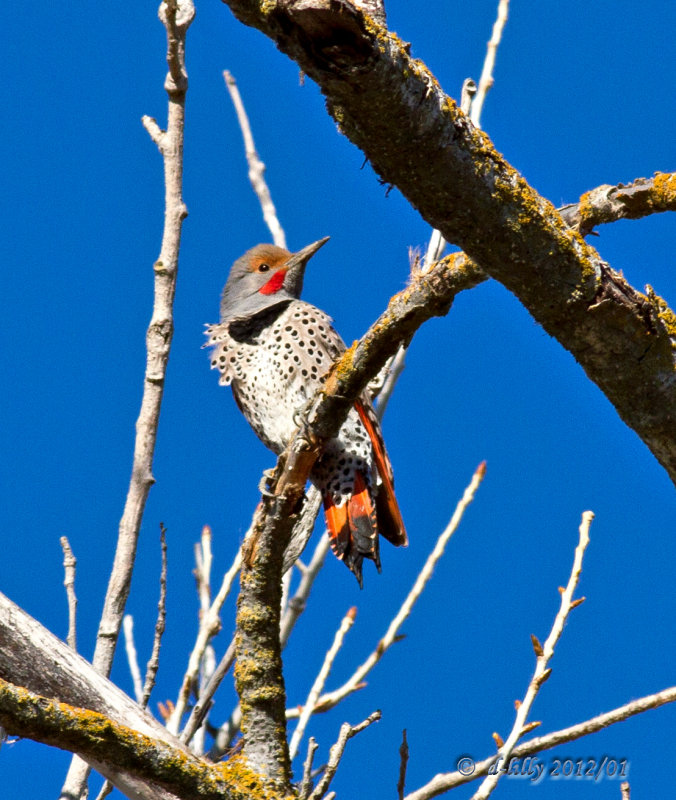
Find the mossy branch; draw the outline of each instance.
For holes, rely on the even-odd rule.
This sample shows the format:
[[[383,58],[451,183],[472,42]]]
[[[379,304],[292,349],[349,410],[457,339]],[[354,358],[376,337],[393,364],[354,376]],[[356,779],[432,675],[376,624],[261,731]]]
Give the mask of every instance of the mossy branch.
[[[158,797],[157,793],[152,794],[152,785],[166,789],[170,796],[190,800],[250,800],[254,797],[276,800],[277,796],[267,791],[256,776],[236,757],[218,765],[212,765],[186,752],[120,724],[99,713],[61,703],[33,693],[0,679],[0,722],[9,733],[78,753],[122,789],[129,791],[128,783],[119,775],[134,776],[147,782],[150,796]],[[137,787],[134,791],[135,796],[145,796]]]
[[[652,179],[639,178],[628,184],[602,185],[584,194],[578,203],[567,205],[558,210],[565,221],[585,236],[592,232],[596,226],[613,222],[623,219],[639,219],[657,213],[676,210],[676,173],[658,173]]]
[[[279,623],[283,556],[299,514],[309,473],[327,441],[336,435],[356,397],[404,342],[429,318],[447,313],[454,297],[459,291],[473,286],[485,279],[483,273],[462,254],[454,254],[437,263],[430,270],[415,274],[409,287],[391,299],[386,310],[359,342],[355,342],[333,366],[322,389],[317,392],[304,413],[304,423],[279,460],[268,493],[263,496],[254,518],[252,532],[243,549],[240,596],[238,603],[236,684],[241,703],[244,750],[249,766],[280,788],[288,788],[290,771],[286,738],[286,711],[279,636]]]
[[[481,269],[515,294],[542,327],[574,355],[592,381],[605,393],[624,421],[637,432],[676,483],[676,316],[656,294],[638,292],[608,266],[578,232],[570,229],[549,201],[537,194],[443,91],[424,63],[410,56],[409,47],[347,0],[224,0],[239,20],[264,32],[316,82],[327,99],[327,107],[345,135],[362,150],[384,182],[398,187],[405,197],[446,240],[460,246]]]

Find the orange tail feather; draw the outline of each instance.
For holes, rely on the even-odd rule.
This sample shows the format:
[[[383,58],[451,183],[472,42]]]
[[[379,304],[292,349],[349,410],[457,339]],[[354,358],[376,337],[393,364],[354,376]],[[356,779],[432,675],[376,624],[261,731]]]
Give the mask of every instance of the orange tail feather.
[[[408,546],[408,539],[404,524],[394,491],[394,485],[392,469],[384,444],[378,421],[369,403],[368,408],[362,400],[355,401],[355,407],[368,434],[372,445],[375,463],[382,482],[376,499],[377,519],[378,531],[395,546]]]
[[[380,572],[378,532],[376,524],[376,511],[364,476],[358,471],[355,476],[353,495],[341,505],[336,505],[330,492],[326,491],[323,495],[325,514],[332,550],[337,557],[345,562],[348,567],[355,575],[361,587],[363,586],[362,571],[362,563],[364,558],[372,559]]]

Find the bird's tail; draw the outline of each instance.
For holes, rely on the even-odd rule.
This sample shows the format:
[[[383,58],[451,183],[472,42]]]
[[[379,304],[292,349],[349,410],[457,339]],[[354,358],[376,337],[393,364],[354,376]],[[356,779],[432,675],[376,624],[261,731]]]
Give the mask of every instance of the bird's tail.
[[[384,444],[379,424],[370,402],[360,400],[355,403],[355,407],[371,441],[374,461],[379,479],[377,489],[373,492],[370,486],[376,486],[376,474],[371,475],[371,485],[363,473],[357,469],[351,496],[338,506],[329,490],[323,492],[325,514],[332,550],[339,559],[343,560],[362,586],[362,564],[364,557],[372,560],[380,572],[379,533],[396,546],[407,546],[408,539],[395,494],[392,470]]]

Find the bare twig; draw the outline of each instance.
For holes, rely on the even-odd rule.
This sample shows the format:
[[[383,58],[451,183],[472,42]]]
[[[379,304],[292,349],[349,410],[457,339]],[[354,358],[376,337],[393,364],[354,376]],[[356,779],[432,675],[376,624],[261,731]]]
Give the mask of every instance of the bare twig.
[[[234,637],[227,650],[203,690],[198,701],[195,705],[180,737],[181,741],[189,743],[196,731],[204,721],[211,705],[211,701],[215,692],[235,660],[235,642]]]
[[[535,669],[523,701],[518,705],[514,725],[507,739],[498,752],[498,758],[509,760],[515,745],[524,733],[528,716],[541,687],[548,678],[551,672],[549,664],[570,612],[577,604],[572,600],[579,581],[584,554],[589,541],[589,529],[594,516],[593,512],[587,511],[582,513],[582,520],[579,530],[579,542],[576,548],[573,566],[566,588],[562,591],[559,611],[556,615],[551,631],[543,646],[536,639],[532,638],[537,657]],[[471,800],[486,800],[495,788],[502,773],[499,771],[486,777],[479,788],[473,796]]]
[[[160,588],[160,594],[158,602],[158,611],[155,628],[152,652],[146,667],[146,673],[141,700],[141,706],[146,707],[155,684],[156,677],[159,666],[159,657],[162,637],[165,631],[166,623],[167,569],[167,554],[166,529],[161,522],[160,527],[161,559]]]
[[[423,270],[430,268],[441,256],[446,245],[446,241],[439,230],[435,229],[432,232],[426,253],[422,265]]]
[[[491,38],[488,43],[480,80],[478,85],[470,78],[464,81],[461,94],[461,110],[468,115],[475,127],[481,128],[481,115],[486,96],[494,82],[493,73],[497,51],[507,19],[509,0],[499,0],[497,15],[493,28]],[[446,241],[439,230],[433,230],[425,257],[423,268],[427,267],[440,258],[446,245]]]
[[[621,791],[621,800],[630,800],[631,796],[630,786],[629,782],[623,782],[620,787]]]
[[[229,594],[240,567],[241,556],[238,552],[231,566],[225,574],[219,590],[207,611],[202,613],[196,642],[190,655],[188,664],[177,699],[176,706],[168,723],[168,728],[177,732],[189,698],[191,687],[197,679],[201,661],[209,641],[221,628],[220,611]],[[197,728],[194,724],[199,708],[208,707],[212,697],[231,664],[227,662],[228,653],[234,652],[230,647],[224,658],[211,676],[199,699],[199,703],[193,710],[181,738],[188,742]],[[189,729],[191,733],[185,738]]]
[[[497,15],[493,28],[491,38],[488,43],[486,55],[476,95],[473,100],[470,114],[470,118],[476,127],[480,127],[481,114],[487,93],[492,87],[494,82],[493,73],[496,56],[508,14],[509,0],[499,0]]]
[[[96,800],[104,800],[113,790],[114,786],[110,780],[105,780],[97,796]]]
[[[399,800],[403,800],[405,792],[405,788],[407,765],[409,757],[409,749],[407,740],[406,729],[403,729],[402,736],[402,743],[399,749],[400,760],[399,779],[398,777],[397,790]]]
[[[353,727],[348,723],[344,723],[341,727],[338,739],[335,744],[331,747],[329,761],[321,779],[312,793],[309,797],[309,800],[320,800],[326,793],[337,770],[348,740],[381,718],[381,711],[375,711],[369,717],[359,724]]]
[[[318,747],[317,743],[313,736],[308,739],[308,748],[306,757],[303,768],[303,776],[298,793],[299,800],[306,800],[311,792],[313,787],[312,774],[312,766],[315,753]]]
[[[161,4],[159,14],[167,32],[167,55],[168,73],[165,83],[168,99],[168,119],[166,132],[158,132],[157,124],[146,120],[146,128],[163,156],[165,180],[165,204],[164,227],[160,255],[154,266],[155,279],[153,312],[147,333],[147,359],[141,407],[136,426],[132,473],[124,510],[120,523],[117,545],[98,632],[93,664],[104,675],[109,675],[129,592],[139,533],[146,502],[153,481],[152,466],[166,371],[173,332],[173,311],[182,223],[188,213],[182,198],[182,171],[183,137],[187,73],[185,67],[185,37],[195,12],[193,0],[173,0]],[[80,797],[88,771],[74,762],[62,790],[62,797]]]
[[[129,668],[133,683],[135,699],[140,705],[143,697],[143,687],[138,660],[137,651],[135,645],[133,627],[133,619],[132,615],[126,614],[123,618],[123,629],[125,645],[125,649]]]
[[[313,584],[323,565],[330,546],[329,538],[323,531],[308,565],[304,567],[299,585],[288,604],[280,625],[280,637],[283,648],[286,644],[297,620],[304,610]],[[312,486],[310,492],[315,493],[318,500],[316,515],[321,498],[321,493]]]
[[[570,727],[553,732],[521,743],[515,746],[512,752],[512,757],[521,758],[535,754],[587,736],[636,715],[676,701],[676,686],[662,690],[658,693],[635,700],[625,705]],[[497,756],[494,754],[480,761],[475,762],[473,772],[469,775],[458,772],[438,774],[429,783],[406,796],[405,800],[428,800],[459,786],[486,776],[491,767],[495,767]]]
[[[353,624],[357,610],[355,606],[348,610],[343,619],[332,644],[325,657],[324,661],[316,678],[301,713],[289,745],[289,756],[292,761],[295,757],[307,724],[313,712],[331,669],[336,656],[343,643],[345,637]]]
[[[432,575],[435,567],[441,557],[450,538],[457,529],[465,511],[474,498],[476,492],[485,474],[485,465],[483,461],[477,468],[461,499],[458,503],[449,524],[441,534],[409,593],[387,629],[386,633],[366,660],[341,687],[320,697],[315,708],[320,712],[333,707],[347,696],[361,688],[365,677],[373,668],[397,639],[397,634]],[[287,709],[287,718],[293,718],[299,715],[296,709]]]
[[[249,168],[249,179],[253,189],[259,200],[264,219],[271,233],[275,244],[286,249],[286,240],[284,231],[278,219],[275,207],[266,182],[264,178],[265,166],[258,155],[247,115],[235,79],[229,71],[225,70],[223,74],[225,82],[235,109],[244,142],[245,152]]]
[[[211,589],[210,585],[211,575],[211,569],[213,560],[212,549],[212,532],[210,526],[204,525],[202,530],[199,544],[195,544],[195,562],[196,564],[195,575],[200,606],[200,613],[204,614],[207,612],[211,603]]]
[[[382,420],[384,414],[395,386],[404,369],[405,365],[406,348],[403,344],[399,349],[389,365],[389,371],[381,389],[378,395],[378,399],[376,411],[378,418]]]
[[[473,99],[477,92],[477,86],[475,81],[471,78],[466,78],[462,85],[461,96],[461,102],[460,106],[462,111],[468,116],[470,112]]]
[[[75,591],[75,581],[77,560],[74,555],[71,548],[67,536],[61,536],[60,542],[64,558],[63,560],[64,572],[64,586],[66,590],[68,606],[69,620],[68,628],[67,643],[73,650],[77,651],[76,642],[76,628],[77,606],[77,599]]]

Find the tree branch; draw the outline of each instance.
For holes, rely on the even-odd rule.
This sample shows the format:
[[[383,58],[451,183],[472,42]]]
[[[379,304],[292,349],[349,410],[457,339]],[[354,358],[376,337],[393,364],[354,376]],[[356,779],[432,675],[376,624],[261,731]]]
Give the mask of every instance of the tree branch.
[[[158,145],[164,159],[165,187],[165,223],[160,254],[154,265],[155,279],[153,313],[147,333],[147,361],[141,409],[137,421],[132,473],[124,511],[120,522],[118,543],[99,628],[93,665],[104,674],[109,674],[131,581],[131,577],[143,512],[149,491],[153,482],[152,465],[165,377],[173,331],[173,310],[182,222],[188,214],[182,199],[182,157],[185,96],[187,89],[184,54],[186,32],[194,16],[193,0],[174,0],[161,4],[160,15],[167,30],[169,72],[165,84],[169,99],[168,125]]]
[[[251,789],[257,785],[256,776],[248,775],[253,784],[246,783],[241,790],[235,786],[231,775],[242,769],[236,758],[226,764],[215,766],[163,741],[152,738],[91,710],[78,708],[37,695],[0,679],[0,720],[12,733],[79,754],[91,762],[107,777],[118,772],[142,779],[150,785],[146,797],[157,797],[152,784],[167,790],[173,796],[187,800],[251,800]],[[111,782],[117,783],[116,776]]]
[[[105,675],[110,674],[130,586],[141,524],[147,498],[154,480],[152,468],[165,377],[173,333],[173,302],[175,293],[182,222],[188,213],[182,198],[183,140],[187,72],[185,68],[185,36],[195,14],[193,0],[164,0],[159,9],[159,16],[166,29],[168,73],[164,84],[169,98],[167,131],[161,131],[155,121],[145,117],[143,123],[163,156],[165,183],[165,205],[164,228],[160,255],[154,266],[154,306],[146,337],[147,356],[141,407],[136,425],[132,472],[124,510],[120,521],[116,550],[99,626],[93,661],[95,668]],[[61,797],[80,797],[87,777],[87,771],[74,759],[64,784]]]
[[[346,697],[363,687],[365,678],[398,639],[398,632],[430,580],[437,564],[443,555],[448,542],[457,529],[467,508],[472,502],[485,475],[486,465],[483,461],[477,468],[457,505],[448,524],[439,536],[425,562],[412,587],[391,621],[385,633],[369,656],[338,689],[327,693],[317,699],[315,711],[326,711],[334,707]],[[300,714],[297,708],[287,710],[287,719],[292,719]]]
[[[514,758],[523,758],[587,736],[633,716],[669,703],[676,702],[676,687],[671,687],[658,693],[635,700],[625,705],[578,724],[518,744],[511,753]],[[406,796],[404,800],[429,800],[456,787],[486,776],[490,767],[495,765],[497,756],[493,755],[474,764],[475,770],[469,775],[458,772],[438,774],[429,783]]]
[[[637,432],[676,483],[676,440],[673,421],[676,417],[676,317],[660,297],[635,291],[620,275],[612,271],[578,233],[569,229],[550,203],[536,193],[492,145],[485,133],[478,132],[421,61],[411,58],[405,43],[375,24],[348,0],[225,0],[239,20],[263,31],[313,79],[327,98],[327,107],[342,131],[364,153],[384,182],[397,186],[410,203],[447,240],[459,245],[475,263],[515,294],[543,328],[575,356],[591,380],[602,389],[625,422]]]
[[[283,248],[287,248],[285,233],[279,221],[272,197],[264,177],[266,167],[260,158],[256,148],[248,117],[235,78],[229,71],[225,69],[223,76],[234,107],[243,138],[245,153],[249,169],[249,179],[252,187],[259,201],[265,222],[272,235],[274,244]]]
[[[302,508],[305,486],[310,470],[326,442],[336,435],[356,397],[396,351],[402,341],[408,340],[422,323],[433,316],[447,313],[455,293],[479,282],[485,278],[462,254],[454,254],[435,265],[428,271],[417,275],[407,289],[392,298],[385,313],[377,320],[360,342],[356,342],[331,369],[324,385],[310,402],[304,424],[279,459],[269,490],[263,497],[254,516],[251,534],[243,545],[240,593],[238,603],[236,644],[237,649],[236,686],[240,701],[245,752],[249,765],[276,785],[288,788],[290,770],[285,732],[286,714],[279,631],[283,556]]]
[[[261,795],[276,800],[272,791],[265,795],[257,777],[236,758],[215,767],[197,758],[159,722],[70,648],[7,598],[0,593],[0,724],[13,733],[82,754],[87,762],[130,797],[145,800],[205,797],[250,799],[252,790],[258,787]]]
[[[579,541],[575,551],[574,562],[566,588],[561,590],[560,608],[556,615],[551,631],[544,644],[540,645],[536,637],[531,636],[536,655],[536,666],[523,701],[518,703],[514,725],[506,741],[499,747],[498,758],[509,760],[518,741],[527,729],[527,718],[538,694],[542,686],[548,679],[551,673],[550,662],[554,654],[554,650],[563,631],[564,626],[572,609],[581,603],[583,599],[573,600],[573,596],[578,584],[581,573],[584,554],[589,542],[589,529],[594,516],[593,512],[587,511],[582,514],[582,520],[579,530]],[[502,773],[498,772],[486,777],[471,800],[486,800],[496,787]]]
[[[63,563],[64,569],[64,586],[66,590],[67,596],[69,619],[67,640],[68,644],[73,650],[77,650],[76,639],[77,599],[75,591],[75,581],[77,560],[74,555],[71,548],[67,536],[61,536],[60,541],[64,557]]]
[[[575,228],[584,236],[589,235],[597,225],[609,223],[622,219],[638,219],[650,215],[667,211],[676,211],[676,173],[658,173],[652,179],[639,178],[627,185],[621,184],[614,186],[602,185],[584,194],[578,203],[567,205],[557,210],[568,225]]]

